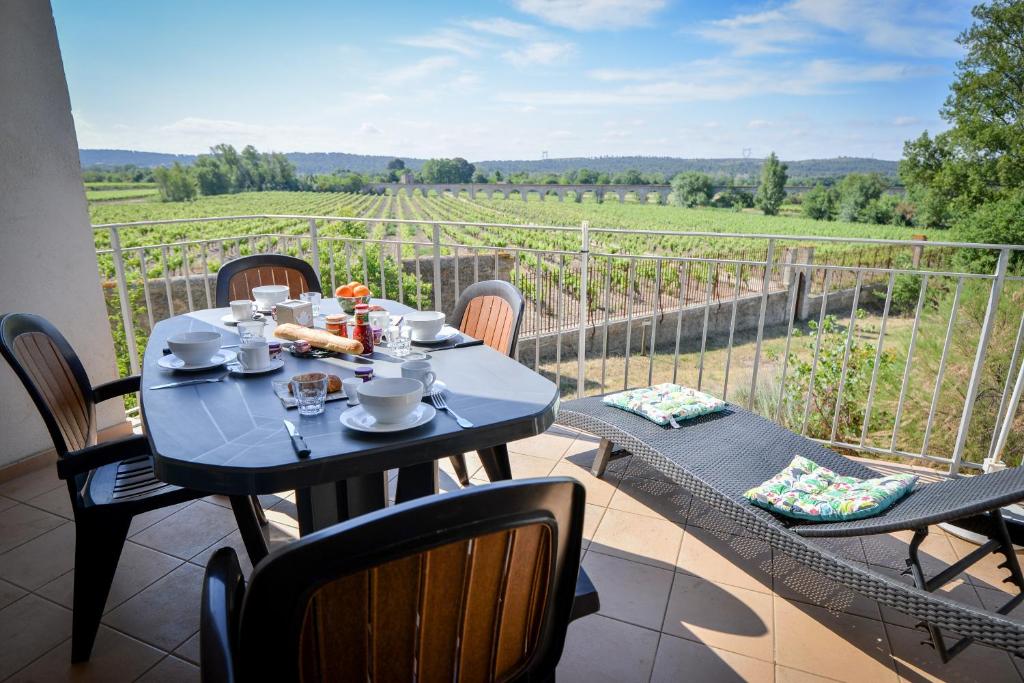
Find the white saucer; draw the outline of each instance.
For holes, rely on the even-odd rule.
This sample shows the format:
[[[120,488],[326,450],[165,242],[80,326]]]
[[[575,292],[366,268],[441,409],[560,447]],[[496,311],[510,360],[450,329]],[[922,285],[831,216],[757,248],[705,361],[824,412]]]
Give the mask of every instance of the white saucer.
[[[222,323],[226,325],[233,326],[237,325],[239,321],[234,319],[233,315],[230,312],[220,319]],[[255,313],[252,318],[252,320],[262,320],[265,316],[261,313]]]
[[[447,385],[441,380],[435,380],[431,386],[430,391],[425,395],[430,396],[440,394],[447,390]]]
[[[198,371],[210,369],[223,365],[235,359],[237,355],[234,351],[222,349],[210,359],[207,363],[192,365],[187,365],[183,360],[172,354],[162,356],[157,362],[160,367],[171,370],[188,371]]]
[[[284,360],[279,358],[269,360],[270,364],[266,367],[261,369],[244,369],[240,363],[234,363],[228,367],[229,371],[234,374],[247,375],[256,375],[268,373],[279,369],[284,366]]]
[[[357,405],[343,412],[340,416],[340,420],[343,425],[353,430],[370,433],[385,433],[401,431],[411,429],[430,422],[436,416],[436,409],[427,403],[420,403],[409,416],[400,422],[383,424],[379,423],[365,411],[361,405]]]
[[[448,341],[454,338],[460,334],[459,330],[446,324],[437,335],[432,339],[421,340],[413,338],[412,341],[415,344],[430,345],[440,344]]]

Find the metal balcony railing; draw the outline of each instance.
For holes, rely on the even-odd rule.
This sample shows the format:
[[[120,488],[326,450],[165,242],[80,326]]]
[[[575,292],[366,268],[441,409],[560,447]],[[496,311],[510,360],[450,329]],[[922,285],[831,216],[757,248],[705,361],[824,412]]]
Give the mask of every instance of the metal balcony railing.
[[[526,295],[527,308],[517,353],[519,360],[554,379],[566,396],[590,394],[664,381],[680,381],[759,411],[804,434],[835,447],[878,456],[913,458],[946,466],[950,472],[981,468],[983,459],[1001,455],[1009,438],[1024,384],[1024,278],[1010,273],[1011,256],[1024,246],[854,238],[615,229],[581,226],[551,226],[363,217],[259,214],[93,225],[114,333],[128,370],[138,371],[139,346],[158,319],[212,305],[218,265],[249,253],[286,253],[310,260],[326,289],[358,278],[380,295],[417,307],[451,311],[460,292],[473,281],[496,278],[512,281]],[[955,267],[954,254],[966,250],[994,255],[993,271],[978,273]],[[178,234],[204,232],[215,233],[196,239],[177,239]],[[693,237],[707,241],[694,249]]]

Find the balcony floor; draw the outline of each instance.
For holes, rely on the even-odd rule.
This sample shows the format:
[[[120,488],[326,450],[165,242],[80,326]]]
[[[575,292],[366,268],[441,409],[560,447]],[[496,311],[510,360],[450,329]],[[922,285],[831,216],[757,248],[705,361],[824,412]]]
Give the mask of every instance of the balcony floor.
[[[909,619],[807,571],[696,503],[651,471],[627,458],[614,460],[604,481],[588,473],[597,445],[593,438],[556,427],[546,434],[510,445],[515,477],[570,475],[585,483],[588,499],[583,563],[600,592],[603,610],[572,625],[558,674],[560,681],[820,681],[1024,680],[1024,661],[976,644],[948,665],[942,664]],[[245,554],[226,499],[214,497],[137,518],[126,545],[91,662],[74,667],[69,664],[74,533],[66,490],[51,467],[0,485],[0,680],[197,681],[199,605],[204,562],[219,547],[230,544]],[[991,557],[948,588],[962,600],[989,607],[999,604],[1003,573]],[[842,551],[853,559],[899,571],[909,534],[842,541]],[[292,495],[262,497],[271,523],[271,543],[284,543],[298,535]],[[973,547],[936,529],[923,546],[932,557],[948,562]],[[457,488],[445,461],[442,488]]]

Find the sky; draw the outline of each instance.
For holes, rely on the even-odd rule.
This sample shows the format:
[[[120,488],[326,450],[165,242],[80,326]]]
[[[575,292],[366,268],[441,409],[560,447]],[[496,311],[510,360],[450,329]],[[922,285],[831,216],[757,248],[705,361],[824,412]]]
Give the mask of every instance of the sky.
[[[946,128],[939,114],[961,52],[954,37],[970,24],[970,3],[959,0],[784,0],[780,2],[669,0],[539,0],[402,2],[178,0],[167,2],[52,0],[80,146],[197,154],[218,143],[253,144],[262,151],[342,152],[418,157],[460,156],[473,160],[584,156],[762,157],[775,150],[784,160],[858,155],[897,160],[907,139]]]

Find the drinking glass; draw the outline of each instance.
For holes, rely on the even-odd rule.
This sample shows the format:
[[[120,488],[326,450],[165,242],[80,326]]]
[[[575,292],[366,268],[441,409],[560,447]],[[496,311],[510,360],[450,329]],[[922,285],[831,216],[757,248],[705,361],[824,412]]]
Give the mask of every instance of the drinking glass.
[[[261,340],[263,339],[264,320],[249,320],[247,321],[242,321],[237,324],[237,328],[240,344],[244,344],[250,341]]]
[[[323,413],[327,391],[328,383],[327,375],[323,373],[308,373],[296,376],[292,379],[292,391],[298,411],[301,416],[314,416]]]
[[[411,338],[402,332],[408,332],[397,326],[392,326],[387,328],[386,334],[387,342],[387,346],[394,356],[399,357],[405,357],[410,353],[411,345]]]
[[[300,299],[304,301],[308,301],[311,303],[312,311],[314,318],[320,315],[320,303],[323,295],[319,292],[305,292],[300,295]]]
[[[375,327],[379,328],[383,331],[387,330],[390,324],[390,314],[386,311],[371,311],[368,316],[371,327]]]

